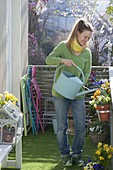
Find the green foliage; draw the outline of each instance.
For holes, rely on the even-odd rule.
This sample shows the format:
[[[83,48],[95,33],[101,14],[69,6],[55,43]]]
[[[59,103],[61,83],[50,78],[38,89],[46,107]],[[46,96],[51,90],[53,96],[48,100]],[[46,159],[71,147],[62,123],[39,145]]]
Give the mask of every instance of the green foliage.
[[[109,126],[109,123],[104,122],[96,120],[97,121],[91,122],[89,129],[90,132],[93,133],[99,134],[103,133],[108,130]]]
[[[113,6],[109,6],[106,11],[108,14],[113,14]]]
[[[109,16],[109,19],[112,23],[113,21],[113,0],[111,0],[110,3],[111,4],[107,7],[106,12]]]

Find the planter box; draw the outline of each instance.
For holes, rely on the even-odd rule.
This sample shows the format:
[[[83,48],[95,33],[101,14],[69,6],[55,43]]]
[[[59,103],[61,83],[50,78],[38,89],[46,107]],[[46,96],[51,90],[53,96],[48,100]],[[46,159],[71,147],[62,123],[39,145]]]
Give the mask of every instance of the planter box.
[[[0,144],[12,144],[16,142],[18,137],[22,134],[22,114],[18,107],[16,107],[13,103],[9,101],[9,102],[0,109]]]

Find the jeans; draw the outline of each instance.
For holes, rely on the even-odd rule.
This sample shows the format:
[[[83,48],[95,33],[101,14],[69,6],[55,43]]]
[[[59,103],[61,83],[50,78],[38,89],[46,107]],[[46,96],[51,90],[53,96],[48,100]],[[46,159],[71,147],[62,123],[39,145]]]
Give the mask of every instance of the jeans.
[[[84,98],[77,100],[72,100],[65,98],[60,98],[54,97],[54,104],[56,113],[57,125],[57,135],[58,145],[61,155],[71,154],[70,153],[70,148],[72,151],[72,155],[81,154],[83,148],[85,135],[85,130],[86,114],[86,110],[84,100]],[[74,133],[74,137],[72,147],[71,149],[70,146],[67,133],[68,125],[68,113],[69,107],[71,110],[73,115],[74,125],[74,129],[75,129]]]

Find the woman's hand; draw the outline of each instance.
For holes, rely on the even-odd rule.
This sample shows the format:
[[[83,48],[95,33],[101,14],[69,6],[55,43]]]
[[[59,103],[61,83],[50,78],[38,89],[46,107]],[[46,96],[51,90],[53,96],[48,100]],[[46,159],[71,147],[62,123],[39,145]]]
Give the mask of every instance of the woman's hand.
[[[75,66],[76,68],[76,64],[71,60],[67,59],[62,59],[61,62],[61,64],[63,64],[67,66]]]

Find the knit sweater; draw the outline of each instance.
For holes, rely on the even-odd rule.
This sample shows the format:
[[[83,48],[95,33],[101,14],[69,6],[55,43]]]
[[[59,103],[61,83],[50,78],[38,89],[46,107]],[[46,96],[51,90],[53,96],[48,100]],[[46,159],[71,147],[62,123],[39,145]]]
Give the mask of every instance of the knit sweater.
[[[63,59],[67,59],[71,60],[81,69],[83,73],[85,78],[85,83],[84,83],[85,85],[89,77],[91,71],[92,57],[90,49],[86,48],[83,52],[82,51],[78,57],[74,52],[72,53],[71,54],[67,47],[65,41],[63,41],[59,43],[47,57],[46,60],[46,64],[51,65],[55,65],[59,67],[61,64],[61,60]],[[74,66],[69,67],[65,66],[64,66],[59,69],[58,70],[56,74],[56,81],[61,72],[62,71],[64,70],[69,72],[73,74],[82,80],[82,75],[80,71]],[[52,95],[58,97],[64,97],[62,96],[58,93],[55,91],[54,86],[54,82],[53,84],[52,91]],[[78,99],[85,97],[82,95],[77,97],[75,98]],[[83,91],[83,89],[82,87],[80,91]],[[64,87],[65,89],[65,84]]]

